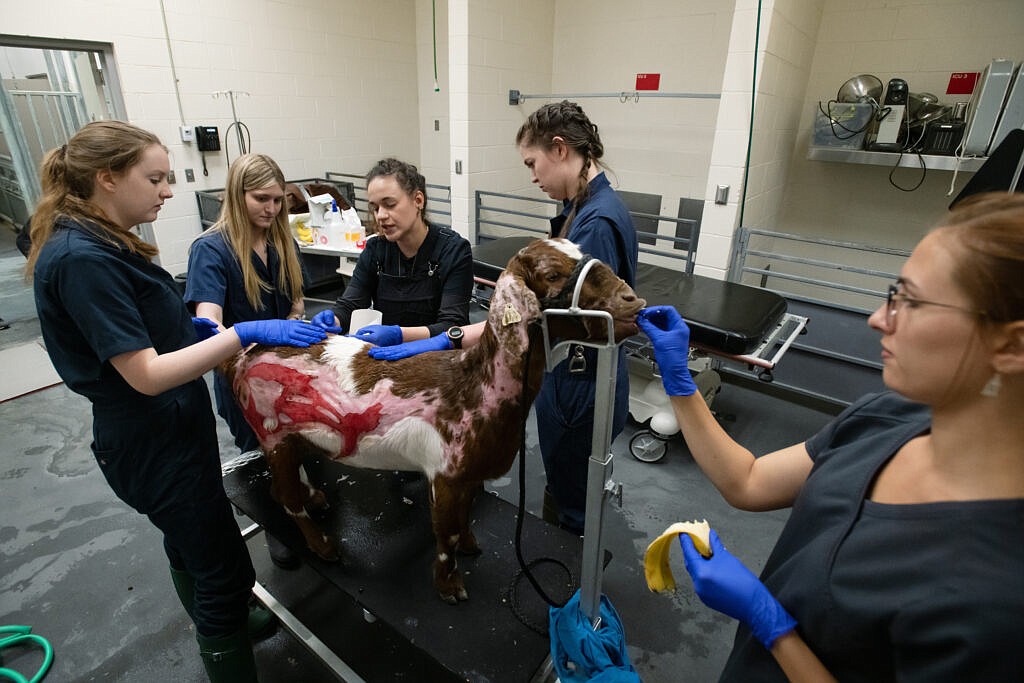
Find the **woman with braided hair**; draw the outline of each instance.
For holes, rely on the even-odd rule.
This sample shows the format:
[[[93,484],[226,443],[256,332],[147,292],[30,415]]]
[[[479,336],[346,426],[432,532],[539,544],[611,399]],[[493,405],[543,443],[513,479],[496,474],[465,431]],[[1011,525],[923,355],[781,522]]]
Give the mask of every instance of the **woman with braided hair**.
[[[516,144],[533,182],[552,199],[563,201],[563,211],[551,221],[551,237],[566,237],[591,256],[606,263],[630,286],[635,286],[639,242],[627,209],[611,186],[602,169],[603,146],[597,129],[577,103],[563,101],[544,105],[530,115],[516,134]],[[597,350],[575,345],[568,358],[547,374],[535,403],[540,445],[548,483],[545,498],[545,519],[556,510],[558,525],[580,535],[584,532],[587,472],[592,442]],[[453,347],[445,332],[429,339],[370,350],[371,356],[392,360],[432,350]],[[620,347],[612,435],[613,440],[624,428],[628,407],[628,367],[624,352]],[[479,339],[484,323],[463,327],[462,346],[470,346]]]

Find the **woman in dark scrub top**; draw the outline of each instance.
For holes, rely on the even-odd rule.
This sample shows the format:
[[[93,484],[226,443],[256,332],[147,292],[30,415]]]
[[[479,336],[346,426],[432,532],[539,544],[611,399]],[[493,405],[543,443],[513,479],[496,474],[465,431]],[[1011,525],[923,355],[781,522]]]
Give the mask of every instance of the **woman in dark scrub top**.
[[[247,622],[254,570],[222,484],[217,435],[208,387],[201,376],[251,343],[307,345],[324,339],[324,330],[305,322],[277,320],[240,323],[225,332],[213,334],[213,322],[192,319],[170,274],[152,260],[158,250],[131,232],[137,224],[154,221],[164,202],[171,197],[168,153],[154,134],[118,120],[88,123],[63,146],[47,153],[41,167],[43,195],[32,219],[28,272],[33,275],[35,300],[44,342],[54,367],[70,390],[89,398],[93,408],[93,452],[106,480],[119,498],[150,519],[161,532],[172,572],[187,573],[193,580],[187,598],[178,590],[184,606],[194,622],[204,666],[211,681],[257,681]]]
[[[367,175],[368,210],[379,235],[368,240],[364,252],[360,255],[349,284],[332,308],[315,315],[313,321],[334,332],[349,331],[374,344],[388,346],[404,342],[426,339],[469,322],[469,304],[473,286],[472,257],[469,242],[452,230],[432,225],[426,219],[426,181],[414,165],[391,158],[379,161]],[[382,324],[366,326],[357,331],[349,330],[352,311],[371,306],[382,313]]]

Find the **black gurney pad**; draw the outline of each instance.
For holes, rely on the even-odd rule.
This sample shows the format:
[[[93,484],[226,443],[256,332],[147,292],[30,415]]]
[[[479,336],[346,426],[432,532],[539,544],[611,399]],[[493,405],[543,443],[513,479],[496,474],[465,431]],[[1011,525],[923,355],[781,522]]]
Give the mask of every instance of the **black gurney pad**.
[[[787,311],[786,301],[778,294],[759,288],[697,275],[678,272],[665,268],[641,263],[638,267],[636,292],[647,300],[647,306],[673,305],[691,329],[691,344],[734,355],[742,355],[754,351]]]
[[[433,587],[432,568],[435,550],[428,503],[428,484],[425,476],[352,468],[326,459],[308,458],[305,465],[311,483],[326,493],[330,508],[310,514],[321,530],[337,541],[341,557],[337,563],[324,562],[307,549],[299,529],[270,495],[270,476],[262,457],[224,474],[224,486],[233,505],[291,548],[327,580],[433,660],[441,667],[434,676],[425,671],[423,680],[508,681],[518,683],[532,679],[549,653],[549,640],[524,624],[513,611],[512,602],[529,623],[547,631],[547,606],[521,575],[511,601],[506,593],[519,571],[514,548],[516,507],[489,493],[480,492],[471,511],[471,527],[483,552],[477,557],[457,557],[470,599],[455,606],[444,604]],[[562,603],[578,588],[582,540],[527,513],[524,522],[522,545],[525,561],[546,556],[563,562],[573,575],[570,579],[555,565],[543,564],[533,571],[552,599]],[[360,639],[353,648],[373,648],[372,643]],[[325,601],[340,597],[324,595]]]
[[[638,265],[636,293],[647,300],[648,306],[673,305],[691,328],[691,342],[695,345],[730,355],[742,355],[754,351],[787,311],[786,299],[775,293],[755,287],[677,271],[642,263]],[[473,250],[475,276],[495,282],[510,258],[535,237],[508,237],[477,245]]]

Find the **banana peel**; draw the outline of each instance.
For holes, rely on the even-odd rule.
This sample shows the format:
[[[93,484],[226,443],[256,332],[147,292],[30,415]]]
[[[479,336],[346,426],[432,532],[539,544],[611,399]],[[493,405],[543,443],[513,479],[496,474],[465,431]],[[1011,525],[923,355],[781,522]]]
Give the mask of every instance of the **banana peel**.
[[[707,521],[678,522],[671,525],[647,547],[644,557],[644,572],[648,587],[653,592],[675,591],[676,585],[670,566],[670,549],[679,534],[684,533],[688,534],[692,540],[695,548],[703,557],[708,558],[712,555],[709,538],[710,528]]]

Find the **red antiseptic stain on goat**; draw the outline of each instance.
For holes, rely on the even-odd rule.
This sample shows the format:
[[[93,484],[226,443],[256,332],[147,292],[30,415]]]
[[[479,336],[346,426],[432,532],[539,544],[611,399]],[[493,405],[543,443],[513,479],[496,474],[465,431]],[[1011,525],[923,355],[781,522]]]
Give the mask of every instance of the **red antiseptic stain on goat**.
[[[253,428],[261,442],[273,433],[294,429],[294,425],[313,424],[335,431],[342,436],[341,457],[352,455],[360,434],[374,430],[381,421],[382,405],[378,402],[371,405],[361,412],[342,413],[324,399],[312,385],[313,377],[307,374],[285,366],[269,363],[255,363],[246,369],[243,381],[246,385],[253,379],[262,380],[281,387],[281,391],[273,403],[274,420],[271,428],[267,427],[266,415],[261,414],[256,400],[253,400],[251,386],[247,394],[247,399],[242,407],[247,420]],[[282,415],[288,420],[280,420]]]

